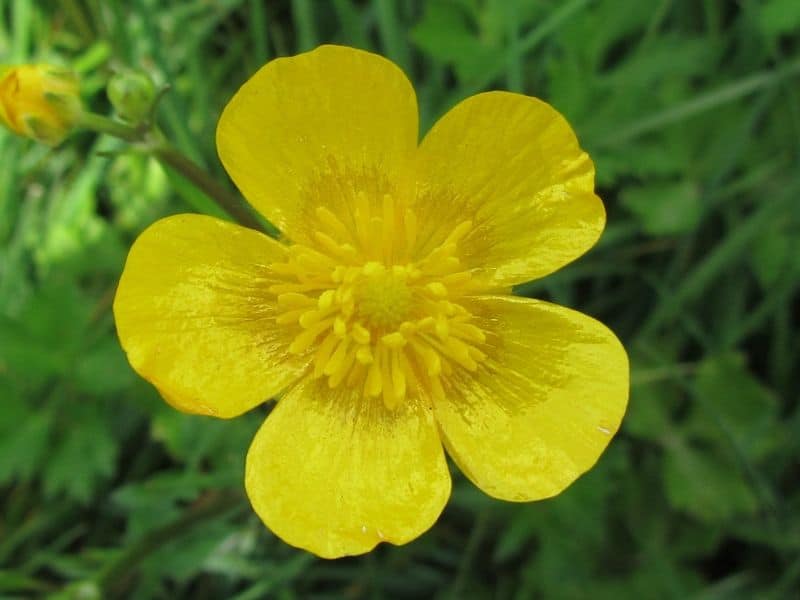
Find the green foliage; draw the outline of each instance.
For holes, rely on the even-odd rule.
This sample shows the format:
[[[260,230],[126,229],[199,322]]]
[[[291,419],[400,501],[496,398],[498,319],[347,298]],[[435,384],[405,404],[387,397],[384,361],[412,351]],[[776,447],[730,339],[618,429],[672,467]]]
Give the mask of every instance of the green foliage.
[[[113,72],[132,67],[171,89],[159,103],[157,121],[168,139],[227,184],[213,146],[216,117],[236,88],[266,60],[329,42],[356,45],[385,54],[406,68],[418,91],[424,130],[457,101],[484,89],[507,89],[544,97],[566,115],[597,165],[598,188],[608,211],[608,229],[596,249],[558,274],[520,287],[517,292],[563,303],[598,317],[617,331],[631,353],[633,382],[630,409],[620,433],[595,467],[558,498],[530,504],[507,504],[487,498],[455,473],[453,499],[432,531],[405,547],[382,547],[368,556],[329,563],[287,546],[264,529],[242,494],[242,470],[248,444],[266,414],[261,408],[238,420],[220,421],[177,413],[131,371],[115,337],[110,303],[129,245],[141,230],[163,214],[212,209],[207,198],[178,176],[111,139],[79,133],[55,151],[0,132],[0,500],[0,597],[263,598],[351,597],[528,598],[790,598],[800,586],[800,491],[797,486],[800,439],[798,308],[800,304],[800,4],[795,0],[756,1],[524,0],[220,1],[80,0],[52,3],[13,0],[0,7],[0,54],[8,61],[46,60],[73,66],[82,75],[84,100],[98,113],[112,112],[103,89]]]

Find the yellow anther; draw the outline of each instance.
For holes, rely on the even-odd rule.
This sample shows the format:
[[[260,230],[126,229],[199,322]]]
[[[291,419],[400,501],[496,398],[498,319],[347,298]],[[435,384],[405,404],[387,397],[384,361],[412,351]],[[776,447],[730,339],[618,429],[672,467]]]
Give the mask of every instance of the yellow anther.
[[[335,266],[333,259],[320,252],[315,251],[301,246],[293,246],[292,249],[296,248],[300,248],[298,251],[294,252],[296,261],[299,267],[304,271],[319,271],[332,268]]]
[[[362,269],[363,274],[370,277],[382,274],[387,270],[382,263],[372,261],[365,264]]]
[[[399,328],[399,332],[406,338],[410,337],[413,333],[417,331],[418,327],[414,322],[406,321],[401,324]]]
[[[296,310],[292,310],[283,313],[276,318],[276,323],[283,325],[296,322],[308,311],[305,309],[298,309]]]
[[[360,273],[360,269],[354,267],[350,267],[345,270],[343,281],[346,283],[353,283],[358,277]]]
[[[394,265],[391,270],[393,275],[398,279],[404,281],[408,278],[409,270],[408,266],[400,265]]]
[[[321,294],[318,300],[318,306],[320,310],[326,310],[332,307],[333,305],[336,293],[335,290],[331,290],[329,289]]]
[[[478,362],[481,362],[486,359],[487,355],[480,350],[470,345],[469,350],[469,354],[472,359]]]
[[[472,277],[468,271],[458,271],[460,272],[453,273],[446,275],[442,278],[442,282],[449,287],[453,287],[462,285],[470,281]]]
[[[318,207],[315,212],[318,218],[328,231],[340,239],[348,239],[350,236],[348,230],[330,210],[324,207]]]
[[[437,297],[442,298],[447,296],[447,289],[444,284],[439,281],[434,281],[426,284],[425,288],[432,294]]]
[[[326,320],[318,323],[296,336],[294,340],[289,347],[289,352],[295,354],[300,354],[307,350],[321,333],[330,327],[332,320]]]
[[[334,319],[333,330],[335,335],[342,338],[346,335],[347,331],[347,323],[340,315]]]
[[[328,383],[330,388],[332,389],[336,387],[344,380],[345,376],[349,373],[353,366],[355,355],[355,353],[352,349],[348,352],[347,352],[335,371],[330,376]]]
[[[382,344],[388,348],[393,349],[402,348],[407,342],[406,338],[398,331],[382,336],[381,339]]]
[[[357,323],[353,326],[352,333],[353,337],[356,342],[363,345],[370,343],[371,336],[370,332],[364,327],[359,323]]]
[[[314,370],[313,377],[318,378],[324,374],[324,369],[330,358],[340,339],[332,334],[328,334],[321,344],[319,346],[314,356]]]
[[[429,316],[421,319],[416,323],[418,330],[429,331],[434,330],[436,321],[433,316]]]
[[[337,372],[344,363],[349,345],[347,339],[340,340],[340,342],[326,364],[323,370],[323,374],[330,376]]]
[[[331,237],[324,233],[318,231],[314,233],[314,237],[322,249],[332,256],[341,258],[349,261],[353,259],[358,255],[355,249],[352,245],[339,243]]]
[[[449,357],[450,357],[468,370],[473,371],[477,369],[477,364],[470,355],[468,345],[457,338],[451,338],[443,344],[443,348]]]
[[[298,331],[288,350],[299,355],[311,348],[312,377],[326,377],[331,389],[342,385],[360,388],[366,397],[379,398],[391,410],[408,398],[423,395],[441,397],[449,377],[459,369],[474,370],[488,357],[477,346],[486,343],[486,335],[460,300],[472,276],[459,261],[458,244],[473,228],[469,221],[460,222],[441,243],[425,257],[417,257],[417,222],[415,214],[404,205],[402,198],[386,194],[374,197],[362,190],[354,196],[346,224],[323,206],[316,209],[319,230],[312,232],[313,247],[296,245],[289,248],[286,262],[271,266],[270,275],[280,280],[267,289],[277,296],[278,314],[275,322]]]
[[[345,274],[346,270],[346,267],[339,265],[334,268],[330,276],[332,281],[335,283],[341,283],[344,279]]]
[[[433,350],[428,346],[416,341],[412,341],[412,347],[414,350],[420,357],[426,370],[426,374],[430,377],[440,375],[442,368],[442,362],[438,353]]]
[[[356,352],[356,360],[360,363],[366,365],[370,364],[374,361],[373,357],[372,352],[369,346],[361,346]]]
[[[443,245],[454,245],[458,243],[472,228],[472,221],[467,220],[458,224],[453,230],[450,234],[445,241]]]
[[[483,331],[478,327],[469,323],[456,323],[452,325],[452,330],[455,334],[464,339],[472,342],[483,343],[486,341],[486,337]]]
[[[302,327],[307,329],[316,323],[327,317],[332,313],[332,309],[322,310],[312,310],[314,309],[303,312],[299,319],[299,322]]]

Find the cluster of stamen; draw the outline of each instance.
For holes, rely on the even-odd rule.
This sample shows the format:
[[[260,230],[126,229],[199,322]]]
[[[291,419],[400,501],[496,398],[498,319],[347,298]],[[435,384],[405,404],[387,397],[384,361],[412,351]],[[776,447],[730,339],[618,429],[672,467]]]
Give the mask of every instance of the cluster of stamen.
[[[276,295],[280,313],[276,321],[281,325],[298,329],[289,351],[297,354],[310,353],[314,378],[327,378],[328,386],[359,386],[367,397],[381,397],[386,406],[392,409],[407,396],[443,395],[441,377],[460,367],[474,372],[486,355],[478,348],[486,341],[483,331],[473,323],[474,317],[456,300],[467,289],[471,276],[458,260],[458,243],[472,229],[470,220],[457,224],[447,237],[423,257],[417,257],[417,226],[413,212],[387,194],[376,209],[361,192],[347,225],[324,206],[315,210],[318,227],[311,243],[291,245],[287,262],[270,266],[282,282],[270,286],[270,292]]]

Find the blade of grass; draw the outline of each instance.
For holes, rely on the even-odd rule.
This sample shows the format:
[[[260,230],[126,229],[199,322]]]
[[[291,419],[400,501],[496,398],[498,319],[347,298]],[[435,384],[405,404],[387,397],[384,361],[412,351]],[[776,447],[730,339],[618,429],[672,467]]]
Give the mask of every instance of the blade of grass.
[[[709,255],[692,269],[675,290],[658,305],[639,332],[639,337],[648,337],[672,319],[690,302],[698,298],[710,288],[715,278],[737,260],[744,253],[755,236],[791,201],[795,201],[795,194],[797,186],[793,186],[782,196],[763,206],[747,219],[741,227],[733,231],[718,244]]]
[[[800,59],[791,62],[781,69],[772,69],[749,76],[715,90],[626,125],[609,129],[606,135],[600,137],[595,146],[600,148],[617,146],[648,133],[687,119],[725,104],[740,99],[766,87],[778,84],[787,78],[800,73]]]
[[[313,15],[313,10],[312,3],[308,0],[292,0],[291,4],[292,12],[292,17],[297,35],[297,51],[304,52],[312,49],[318,44],[318,40]]]
[[[396,63],[408,74],[411,66],[410,52],[406,42],[403,28],[399,22],[397,14],[397,4],[392,0],[377,0],[375,4],[380,38],[386,50],[388,56]]]
[[[266,10],[264,3],[260,0],[249,0],[249,20],[248,29],[252,42],[252,52],[254,61],[258,64],[263,64],[269,57],[268,44],[268,31]]]
[[[511,0],[505,4],[504,11],[508,40],[508,53],[506,75],[507,84],[510,91],[519,92],[523,92],[522,55],[521,57],[520,46],[519,29],[520,25],[518,0]]]
[[[364,49],[372,49],[373,46],[368,37],[364,25],[364,20],[359,11],[350,0],[333,0],[333,7],[340,25],[342,38],[356,47]]]
[[[563,24],[589,4],[592,0],[571,0],[555,10],[534,29],[520,40],[518,46],[518,56],[522,57],[534,49],[551,34],[558,30]],[[479,76],[472,80],[467,82],[449,96],[445,103],[444,108],[449,108],[465,97],[472,95],[484,89],[497,79],[502,76],[507,69],[507,60],[503,60],[482,72]]]
[[[12,7],[12,35],[11,62],[18,63],[25,62],[29,57],[29,52],[31,37],[31,31],[33,20],[33,4],[28,0],[14,0]]]

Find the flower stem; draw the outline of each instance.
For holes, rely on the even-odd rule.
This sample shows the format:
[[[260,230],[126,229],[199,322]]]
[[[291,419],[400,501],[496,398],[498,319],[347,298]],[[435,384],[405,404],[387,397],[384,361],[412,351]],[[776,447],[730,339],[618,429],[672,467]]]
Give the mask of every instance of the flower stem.
[[[264,232],[266,228],[238,196],[232,193],[209,175],[206,171],[169,143],[148,125],[131,126],[101,115],[87,112],[83,114],[79,124],[88,129],[116,137],[132,144],[136,144],[155,157],[163,164],[168,166],[182,175],[214,201],[229,215],[244,226]]]
[[[196,186],[217,202],[220,207],[242,225],[256,230],[265,231],[264,227],[238,197],[232,194],[215,180],[204,170],[174,147],[168,144],[161,144],[153,150],[153,154],[158,160],[179,172]]]

